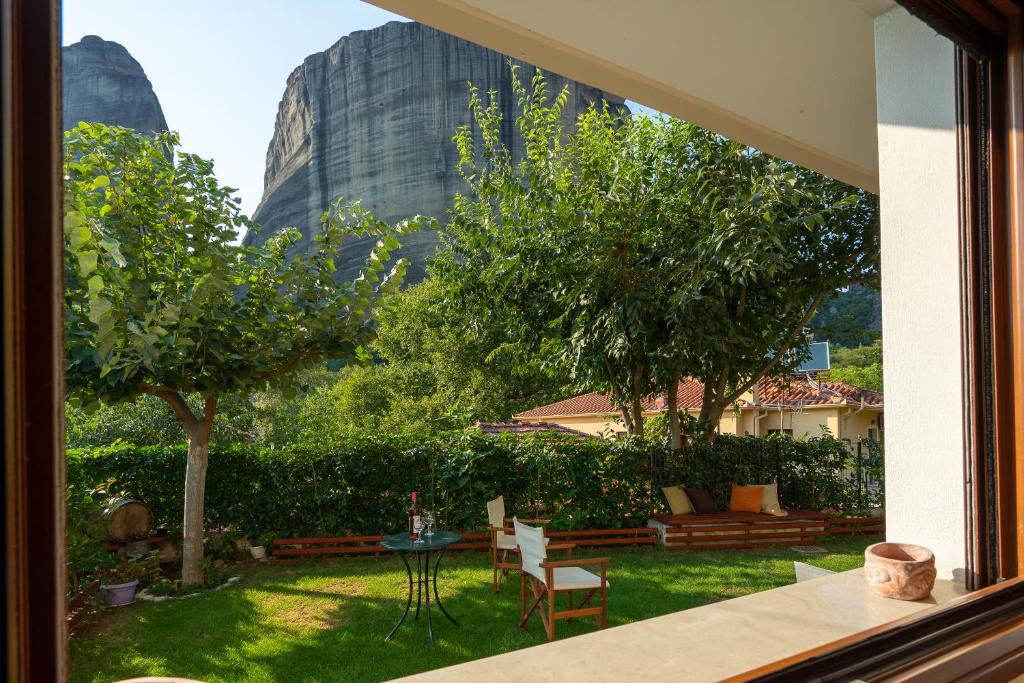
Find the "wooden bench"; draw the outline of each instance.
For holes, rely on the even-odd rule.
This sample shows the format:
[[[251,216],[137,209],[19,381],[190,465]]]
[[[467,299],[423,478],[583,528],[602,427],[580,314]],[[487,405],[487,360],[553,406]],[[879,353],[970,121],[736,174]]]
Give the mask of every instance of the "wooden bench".
[[[649,524],[659,530],[659,535],[666,548],[673,550],[745,549],[782,545],[807,545],[819,537],[828,535],[829,516],[819,512],[791,510],[786,517],[778,517],[763,513],[739,512],[725,512],[706,514],[656,515]]]
[[[670,550],[747,549],[780,545],[808,545],[820,537],[839,534],[884,534],[884,519],[873,517],[843,518],[832,517],[824,513],[801,510],[790,510],[786,517],[778,517],[764,513],[734,512],[729,511],[707,514],[655,515],[648,524],[659,532],[659,540]]]
[[[885,521],[883,517],[831,517],[829,523],[829,535],[860,534],[870,535],[879,534],[884,534],[885,530]]]

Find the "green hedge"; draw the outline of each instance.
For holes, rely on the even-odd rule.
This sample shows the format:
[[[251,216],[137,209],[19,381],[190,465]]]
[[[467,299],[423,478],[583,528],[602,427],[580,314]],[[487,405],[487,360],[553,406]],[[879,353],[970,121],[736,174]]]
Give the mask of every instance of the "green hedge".
[[[271,450],[248,445],[211,445],[206,494],[207,525],[228,528],[247,534],[322,535],[389,533],[403,528],[410,490],[419,490],[424,506],[436,510],[445,527],[467,530],[485,525],[485,501],[504,494],[509,514],[542,514],[553,519],[553,529],[606,528],[644,525],[650,514],[665,508],[660,492],[651,493],[652,465],[656,484],[681,482],[708,488],[723,506],[732,483],[756,483],[778,479],[783,506],[807,508],[849,508],[864,503],[845,470],[850,463],[846,444],[830,437],[801,441],[784,438],[720,437],[713,446],[697,445],[680,454],[669,454],[664,447],[633,439],[613,442],[547,435],[488,437],[456,432],[432,437],[363,435],[326,448],[307,445]],[[113,479],[115,490],[146,501],[153,509],[158,522],[173,528],[180,525],[186,448],[117,446],[69,451],[68,482],[85,488]]]

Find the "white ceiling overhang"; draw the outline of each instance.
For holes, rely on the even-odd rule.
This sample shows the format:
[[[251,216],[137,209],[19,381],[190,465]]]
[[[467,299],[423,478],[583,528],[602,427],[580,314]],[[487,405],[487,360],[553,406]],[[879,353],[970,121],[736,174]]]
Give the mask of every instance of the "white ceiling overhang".
[[[373,4],[485,46],[716,131],[760,149],[872,191],[878,191],[873,18],[894,6],[892,0],[555,0],[370,0]]]

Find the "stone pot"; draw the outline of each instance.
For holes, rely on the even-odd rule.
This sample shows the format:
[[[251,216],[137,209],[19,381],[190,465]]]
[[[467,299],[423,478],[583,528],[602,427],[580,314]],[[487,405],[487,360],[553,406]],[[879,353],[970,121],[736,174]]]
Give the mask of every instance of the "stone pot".
[[[266,560],[266,551],[265,546],[259,545],[261,546],[250,546],[249,549],[250,553],[254,559],[259,560]]]
[[[107,585],[101,585],[101,590],[105,601],[108,607],[117,607],[132,604],[135,599],[135,594],[139,582],[137,579],[127,583]]]
[[[934,553],[919,545],[883,542],[872,545],[865,549],[865,562],[864,571],[867,582],[872,591],[884,597],[902,600],[919,600],[929,595],[933,589],[936,577]]]

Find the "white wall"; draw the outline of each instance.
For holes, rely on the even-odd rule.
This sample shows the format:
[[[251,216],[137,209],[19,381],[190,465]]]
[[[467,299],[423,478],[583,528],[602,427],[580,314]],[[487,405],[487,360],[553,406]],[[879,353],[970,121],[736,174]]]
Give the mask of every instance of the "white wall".
[[[935,551],[939,576],[961,578],[965,560],[960,321],[959,311],[957,174],[954,99],[954,50],[952,44],[902,9],[894,9],[875,19],[875,48],[882,239],[882,283],[886,416],[886,511],[888,540],[921,544]]]

